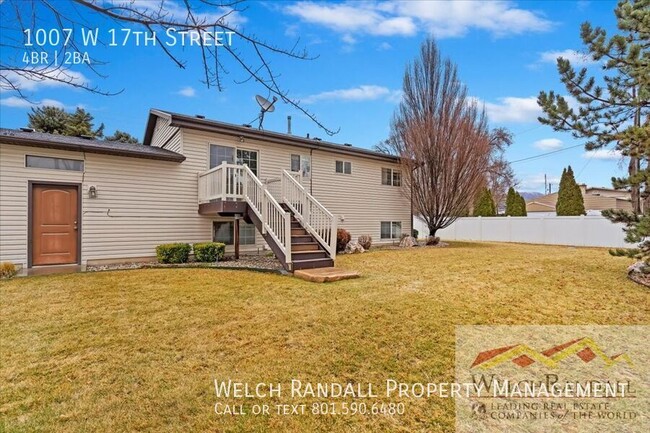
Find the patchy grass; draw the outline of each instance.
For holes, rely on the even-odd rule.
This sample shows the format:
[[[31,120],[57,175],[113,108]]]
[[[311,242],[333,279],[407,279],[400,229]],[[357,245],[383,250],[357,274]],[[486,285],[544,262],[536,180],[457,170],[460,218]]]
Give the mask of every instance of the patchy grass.
[[[219,416],[214,413],[214,378],[288,383],[293,377],[305,381],[382,383],[390,377],[406,381],[453,381],[455,324],[648,324],[650,316],[649,291],[625,278],[626,259],[610,257],[604,250],[506,244],[454,244],[450,247],[406,250],[378,250],[361,255],[339,257],[338,266],[361,271],[363,278],[328,284],[315,284],[288,277],[249,272],[206,269],[154,269],[22,278],[0,283],[1,358],[0,371],[2,386],[0,409],[6,432],[237,431],[411,431],[454,432],[454,401],[447,399],[405,400],[406,414],[399,416]],[[270,404],[286,402],[285,397],[264,400]]]

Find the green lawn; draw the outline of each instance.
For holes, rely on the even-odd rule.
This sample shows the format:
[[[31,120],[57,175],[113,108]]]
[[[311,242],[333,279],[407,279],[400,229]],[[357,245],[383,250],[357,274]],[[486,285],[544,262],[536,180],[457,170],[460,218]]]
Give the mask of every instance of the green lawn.
[[[406,250],[376,250],[362,255],[340,256],[336,265],[361,272],[363,278],[328,284],[309,283],[290,277],[251,272],[204,269],[157,269],[20,278],[0,283],[1,357],[0,370],[2,385],[0,408],[6,432],[52,431],[61,432],[327,431],[346,432],[377,431],[454,432],[454,408],[452,399],[408,400],[404,416],[217,416],[213,410],[216,399],[213,384],[214,378],[287,383],[293,378],[316,382],[383,382],[388,376],[407,381],[451,381],[454,368],[454,326],[458,324],[648,324],[650,320],[650,291],[625,279],[627,259],[608,256],[605,250],[507,244],[454,244],[450,247]]]

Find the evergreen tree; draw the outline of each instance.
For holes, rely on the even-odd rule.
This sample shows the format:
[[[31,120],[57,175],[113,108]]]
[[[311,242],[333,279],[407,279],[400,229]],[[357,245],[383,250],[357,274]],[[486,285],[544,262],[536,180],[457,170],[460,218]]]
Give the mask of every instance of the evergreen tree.
[[[517,194],[519,202],[519,215],[517,216],[527,216],[526,202],[523,196],[519,194]]]
[[[515,209],[517,205],[517,195],[513,187],[510,187],[507,192],[506,205],[505,215],[508,216],[515,216],[516,209]]]
[[[98,129],[93,129],[94,125],[93,124],[94,117],[83,108],[77,108],[73,114],[69,114],[66,131],[65,135],[74,136],[80,136],[82,135],[94,137],[102,137],[104,127],[103,122]]]
[[[587,49],[589,57],[601,63],[599,76],[587,76],[587,68],[575,70],[567,59],[558,58],[557,67],[560,77],[568,92],[579,104],[577,109],[572,109],[566,99],[554,92],[540,92],[538,102],[546,115],[538,120],[560,131],[570,131],[575,138],[587,139],[586,150],[592,150],[612,145],[629,159],[628,176],[623,178],[612,178],[614,188],[630,188],[632,192],[633,213],[640,214],[642,200],[646,211],[650,210],[650,171],[648,162],[650,157],[650,18],[650,0],[621,0],[615,10],[619,33],[609,37],[604,29],[599,27],[593,28],[587,21],[581,25],[581,37]],[[618,213],[608,215],[612,221],[628,222],[636,226],[637,216]],[[597,78],[602,78],[599,86]]]
[[[139,144],[139,140],[127,132],[116,130],[112,136],[105,137],[105,140],[110,141],[114,141],[132,144]]]
[[[585,214],[584,201],[580,188],[575,180],[572,168],[570,166],[566,169],[564,169],[562,175],[558,192],[558,198],[556,204],[556,212],[558,216],[576,216]]]
[[[496,207],[490,191],[488,188],[484,188],[477,201],[474,208],[473,216],[496,216]]]
[[[43,106],[45,107],[31,108],[32,113],[28,113],[28,127],[40,132],[55,134],[61,134],[65,135],[66,133],[69,116],[63,109],[52,106]]]

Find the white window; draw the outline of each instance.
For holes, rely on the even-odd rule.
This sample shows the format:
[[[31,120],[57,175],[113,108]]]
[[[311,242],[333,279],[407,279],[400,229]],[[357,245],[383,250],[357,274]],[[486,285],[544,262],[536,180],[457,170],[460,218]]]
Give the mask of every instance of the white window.
[[[213,222],[213,241],[223,243],[227,245],[234,245],[234,221]],[[240,245],[255,245],[255,227],[253,224],[249,224],[243,221],[240,221],[240,228],[239,232],[240,238]]]
[[[401,222],[395,221],[382,221],[380,229],[380,239],[397,239],[401,238],[401,230],[402,226]]]
[[[401,171],[387,168],[382,168],[382,185],[401,186]]]
[[[349,174],[351,174],[351,162],[347,161],[339,161],[337,160],[335,164],[335,169],[336,173]]]
[[[231,164],[235,163],[239,165],[247,165],[256,176],[258,173],[258,152],[254,150],[250,150],[212,144],[210,146],[210,168],[214,168],[224,162]]]
[[[84,161],[80,160],[76,160],[50,157],[26,155],[25,167],[36,168],[51,169],[75,171],[84,171]]]
[[[290,170],[293,172],[297,172],[301,171],[304,178],[309,178],[311,174],[311,164],[309,155],[305,155],[291,154],[291,163]]]

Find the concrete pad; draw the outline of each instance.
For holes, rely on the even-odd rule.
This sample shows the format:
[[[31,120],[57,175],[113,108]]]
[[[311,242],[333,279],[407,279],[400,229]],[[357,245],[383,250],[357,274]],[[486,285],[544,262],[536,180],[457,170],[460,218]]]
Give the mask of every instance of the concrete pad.
[[[324,268],[318,268],[298,270],[294,271],[294,276],[308,281],[322,283],[342,280],[347,279],[357,278],[360,276],[358,272],[331,267],[326,267]]]

